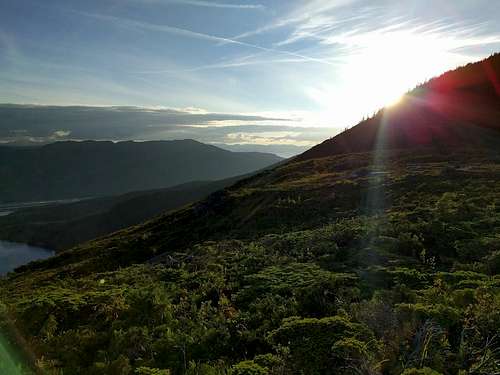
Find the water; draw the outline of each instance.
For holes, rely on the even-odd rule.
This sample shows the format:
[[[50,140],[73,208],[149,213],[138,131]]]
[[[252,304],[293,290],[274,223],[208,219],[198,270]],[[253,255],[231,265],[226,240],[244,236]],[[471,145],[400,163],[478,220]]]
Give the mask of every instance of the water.
[[[12,203],[0,203],[0,214],[5,211],[7,214],[26,208],[31,208],[52,206],[64,204],[74,203],[92,198],[90,197],[83,198],[77,198],[57,200],[43,201],[16,202]]]
[[[31,246],[26,244],[16,243],[4,241],[0,241],[0,275],[4,275],[7,273],[20,266],[35,260],[46,259],[55,254],[54,251],[38,247]]]
[[[84,198],[77,198],[57,200],[45,201],[32,201],[26,202],[4,203],[0,203],[0,217],[6,216],[19,210],[33,208],[41,208],[73,203],[79,202],[91,198],[86,197]]]

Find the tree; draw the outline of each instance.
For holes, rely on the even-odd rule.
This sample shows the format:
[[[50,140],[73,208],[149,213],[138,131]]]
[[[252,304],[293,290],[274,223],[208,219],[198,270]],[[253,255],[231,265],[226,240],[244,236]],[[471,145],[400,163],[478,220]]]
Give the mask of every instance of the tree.
[[[270,340],[276,346],[286,346],[290,349],[289,366],[293,371],[302,372],[308,375],[333,374],[339,373],[339,368],[346,364],[338,360],[342,349],[346,349],[348,345],[340,345],[341,340],[348,339],[353,339],[351,348],[361,346],[367,342],[375,342],[372,332],[362,325],[350,322],[345,317],[336,316],[319,319],[311,318],[293,318],[285,319],[282,325],[270,335]]]

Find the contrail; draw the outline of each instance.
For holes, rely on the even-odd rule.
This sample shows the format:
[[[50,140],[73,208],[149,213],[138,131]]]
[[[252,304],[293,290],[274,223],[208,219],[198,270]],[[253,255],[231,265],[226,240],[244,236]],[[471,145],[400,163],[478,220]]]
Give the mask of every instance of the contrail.
[[[168,0],[168,2],[181,4],[188,5],[204,7],[220,8],[233,9],[246,9],[261,10],[265,9],[265,6],[261,4],[239,4],[223,3],[207,1],[199,0]]]
[[[300,58],[306,61],[329,65],[336,65],[332,62],[324,59],[316,58],[293,52],[271,48],[261,46],[228,38],[221,37],[203,33],[196,32],[186,29],[164,25],[152,24],[113,16],[82,12],[78,12],[79,14],[96,19],[118,23],[129,27],[172,34],[198,39],[221,43],[238,45],[263,51],[267,52],[276,53],[293,57]]]

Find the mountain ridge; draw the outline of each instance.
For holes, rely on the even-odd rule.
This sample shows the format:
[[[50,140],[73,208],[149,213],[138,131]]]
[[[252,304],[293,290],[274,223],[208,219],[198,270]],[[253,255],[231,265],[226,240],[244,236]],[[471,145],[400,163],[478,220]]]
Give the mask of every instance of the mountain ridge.
[[[147,190],[172,186],[195,180],[218,180],[248,173],[276,163],[284,159],[272,154],[256,153],[236,153],[192,140],[173,141],[136,142],[128,141],[115,143],[108,141],[58,142],[38,147],[0,147],[0,195],[2,202],[53,200],[122,194],[130,191]]]
[[[434,78],[410,91],[403,96],[400,102],[393,106],[383,108],[372,117],[359,123],[355,126],[297,156],[296,160],[304,160],[344,153],[373,151],[376,147],[384,149],[418,147],[451,148],[459,146],[464,147],[470,144],[492,148],[497,147],[497,133],[500,128],[500,55],[497,53],[482,61],[468,64]]]

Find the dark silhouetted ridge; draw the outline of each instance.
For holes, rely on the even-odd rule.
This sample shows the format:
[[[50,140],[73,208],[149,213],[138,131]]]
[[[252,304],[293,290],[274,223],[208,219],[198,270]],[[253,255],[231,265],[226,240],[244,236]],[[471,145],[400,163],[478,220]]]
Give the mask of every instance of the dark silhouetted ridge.
[[[197,180],[213,181],[232,177],[252,172],[264,168],[280,161],[280,157],[267,153],[258,153],[232,152],[192,140],[136,142],[131,141],[114,143],[109,141],[59,142],[39,147],[0,147],[0,202],[55,200],[84,197],[92,197],[121,194],[133,191],[159,189],[173,186]]]
[[[499,147],[498,132],[500,128],[500,54],[496,54],[482,61],[469,64],[435,78],[407,93],[398,105],[383,109],[371,118],[316,146],[299,156],[296,160],[304,160],[346,153],[371,151],[379,149],[404,149],[416,147],[452,148],[470,146],[479,146],[489,148]]]

